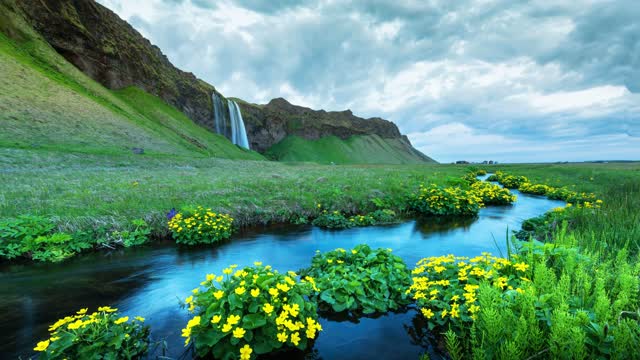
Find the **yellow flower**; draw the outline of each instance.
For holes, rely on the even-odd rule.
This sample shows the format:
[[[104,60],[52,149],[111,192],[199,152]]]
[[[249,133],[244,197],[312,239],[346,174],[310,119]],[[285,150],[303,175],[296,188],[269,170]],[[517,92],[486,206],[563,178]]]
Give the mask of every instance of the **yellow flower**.
[[[115,324],[121,324],[128,321],[129,319],[129,317],[127,316],[123,317],[122,317],[114,321]]]
[[[191,304],[193,301],[193,296],[191,295],[185,299],[185,301],[187,304]]]
[[[56,337],[51,337],[50,340],[52,342],[56,341],[60,339],[60,337],[54,336]]]
[[[145,320],[145,318],[140,316],[136,316],[135,319],[140,322],[144,322]]]
[[[269,315],[273,312],[274,308],[271,304],[267,303],[265,305],[264,303],[263,309],[266,314]]]
[[[233,269],[229,268],[225,268],[223,271],[224,274],[229,275],[233,272]]]
[[[238,315],[230,315],[227,320],[227,323],[231,325],[233,325],[237,324],[240,320],[240,316]]]
[[[297,317],[299,313],[300,307],[298,304],[294,304],[290,306],[289,306],[288,310],[289,314],[293,317]]]
[[[224,291],[220,290],[217,291],[213,293],[213,294],[215,298],[219,300],[220,299],[224,296]]]
[[[86,314],[86,313],[88,310],[88,308],[84,308],[80,309],[77,313],[77,314],[82,315]]]
[[[529,268],[529,265],[523,262],[521,262],[514,265],[514,267],[518,270],[524,272]]]
[[[257,261],[253,263],[255,264],[253,265],[258,266],[262,266],[262,262]]]
[[[291,334],[291,338],[290,339],[292,343],[296,346],[298,346],[300,339],[300,337],[298,332],[295,332]]]
[[[239,287],[235,289],[235,293],[238,295],[241,295],[245,293],[245,288],[243,287]]]
[[[40,352],[45,351],[48,347],[50,343],[49,339],[44,341],[38,342],[36,347],[34,349],[35,351],[39,351]]]
[[[280,332],[282,333],[278,333],[277,336],[278,341],[282,342],[283,343],[287,341],[288,335],[287,336],[286,332]]]
[[[206,276],[206,280],[209,281],[213,281],[215,279],[215,275],[213,274],[207,274]]]
[[[241,338],[245,335],[246,331],[242,328],[241,327],[237,327],[233,332],[233,336],[240,339]]]
[[[441,313],[441,317],[443,320],[446,316],[448,312],[446,309],[443,309]]]
[[[428,319],[431,319],[434,315],[433,311],[431,309],[427,309],[423,308],[421,310],[422,315]]]
[[[211,323],[216,324],[220,322],[222,317],[219,315],[214,315],[211,321]]]
[[[276,287],[283,292],[288,292],[291,288],[286,284],[277,284]]]
[[[240,359],[243,360],[248,360],[252,357],[250,356],[253,350],[251,348],[247,343],[243,348],[240,349]]]
[[[251,290],[251,296],[254,297],[258,297],[260,293],[260,290],[256,288]]]
[[[222,331],[225,333],[231,331],[232,327],[232,325],[228,323],[224,325],[223,324]]]
[[[274,297],[278,296],[278,290],[274,288],[270,288],[268,291],[270,295]]]
[[[98,307],[98,311],[112,313],[110,312],[114,312],[118,310],[117,308],[112,308],[108,306]]]

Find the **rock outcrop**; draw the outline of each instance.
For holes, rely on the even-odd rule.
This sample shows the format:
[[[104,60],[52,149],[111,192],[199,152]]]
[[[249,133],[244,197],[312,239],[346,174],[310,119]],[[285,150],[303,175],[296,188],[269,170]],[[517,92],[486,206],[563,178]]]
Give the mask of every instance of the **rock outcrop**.
[[[396,125],[390,121],[379,118],[364,119],[356,116],[349,110],[334,112],[329,112],[322,110],[313,110],[309,108],[294,105],[282,98],[275,98],[265,105],[252,104],[238,100],[240,105],[250,141],[251,148],[263,153],[272,146],[288,136],[295,135],[306,139],[313,140],[332,135],[345,140],[352,136],[359,135],[377,135],[383,138],[401,138],[409,144],[409,140],[401,134]]]

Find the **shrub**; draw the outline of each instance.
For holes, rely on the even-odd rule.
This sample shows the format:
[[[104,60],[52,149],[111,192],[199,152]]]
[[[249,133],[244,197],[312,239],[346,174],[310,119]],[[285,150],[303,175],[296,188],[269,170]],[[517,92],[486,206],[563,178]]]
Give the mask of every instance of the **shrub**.
[[[168,225],[173,237],[177,243],[189,245],[204,244],[211,244],[230,237],[232,233],[233,218],[229,215],[212,212],[211,208],[205,209],[200,206],[193,210],[187,210],[175,213],[168,221]]]
[[[131,222],[131,230],[117,231],[112,232],[110,236],[115,242],[124,246],[125,247],[139,246],[147,242],[151,231],[149,225],[142,219],[136,219]]]
[[[336,312],[350,312],[356,315],[393,310],[410,303],[404,291],[410,282],[409,270],[401,258],[392,254],[390,249],[381,249],[373,250],[367,245],[359,245],[349,251],[338,249],[324,253],[318,253],[313,257],[311,267],[302,270],[301,274],[314,278],[320,293],[315,295],[321,309],[326,311],[330,309]]]
[[[413,210],[424,215],[445,215],[464,216],[477,215],[479,209],[483,206],[482,199],[472,191],[466,190],[459,187],[443,187],[433,184],[427,187],[423,185],[420,186],[418,194],[413,197],[410,201],[410,205]]]
[[[193,339],[197,355],[201,357],[211,354],[216,358],[231,358],[236,354],[242,359],[248,359],[257,355],[269,353],[279,349],[306,349],[322,329],[317,320],[316,304],[307,298],[315,289],[314,279],[308,277],[303,281],[297,281],[295,273],[282,274],[256,262],[254,267],[248,267],[234,272],[235,264],[224,270],[224,276],[207,275],[201,285],[204,289],[196,288],[186,300],[190,312],[196,314],[182,331],[182,336],[186,338],[185,346]]]
[[[370,214],[373,218],[374,219],[376,224],[389,224],[397,222],[398,220],[397,214],[392,210],[387,209],[383,209],[381,210],[377,210]]]
[[[479,181],[471,184],[471,189],[478,197],[482,199],[482,203],[485,205],[506,205],[515,202],[517,197],[510,192],[509,189],[500,187],[501,186],[488,182],[481,182]]]
[[[397,219],[396,213],[391,210],[385,209],[383,210],[377,210],[372,213],[363,215],[355,215],[347,218],[339,211],[327,212],[326,210],[319,216],[311,223],[315,226],[332,229],[341,229],[345,228],[369,226],[383,224],[387,224],[395,222]]]
[[[465,324],[471,323],[476,319],[480,309],[478,305],[478,291],[482,283],[486,282],[503,292],[507,296],[514,296],[526,290],[529,275],[529,266],[523,262],[513,262],[507,259],[494,257],[484,252],[482,256],[471,258],[451,255],[426,258],[419,261],[416,268],[412,272],[412,279],[413,283],[407,290],[420,308],[421,313],[426,318],[430,330],[436,327],[446,328],[451,327],[459,332],[465,328]]]
[[[88,314],[86,308],[80,310],[75,314],[59,320],[49,327],[50,338],[38,343],[34,350],[41,352],[39,359],[136,359],[141,357],[148,351],[149,343],[149,327],[143,326],[144,318],[136,317],[130,321],[128,316],[121,317],[116,310],[106,306],[99,307],[97,312]]]
[[[16,219],[0,222],[0,257],[11,260],[20,257],[24,257],[39,261],[43,261],[58,262],[66,259],[85,249],[92,248],[91,244],[85,241],[78,239],[74,239],[71,235],[60,232],[54,232],[54,224],[48,219],[42,217],[32,216],[21,216]]]
[[[319,227],[331,229],[340,229],[352,227],[354,225],[339,211],[335,211],[329,212],[325,210],[317,218],[313,220],[312,224]]]

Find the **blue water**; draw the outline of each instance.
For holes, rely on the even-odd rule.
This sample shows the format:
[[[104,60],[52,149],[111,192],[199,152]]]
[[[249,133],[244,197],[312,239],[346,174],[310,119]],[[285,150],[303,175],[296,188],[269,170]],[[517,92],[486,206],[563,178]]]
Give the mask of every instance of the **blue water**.
[[[47,327],[56,320],[85,307],[93,309],[101,305],[111,305],[128,315],[139,315],[146,318],[154,339],[166,339],[170,356],[176,358],[185,353],[180,332],[188,319],[187,312],[178,306],[178,298],[184,299],[202,281],[207,273],[219,273],[229,264],[250,265],[255,261],[262,261],[282,271],[297,270],[307,266],[316,250],[326,251],[341,247],[346,249],[365,242],[373,247],[392,248],[411,268],[420,258],[452,253],[462,256],[475,256],[484,251],[505,255],[507,231],[518,230],[523,220],[537,216],[564,203],[514,192],[519,197],[515,205],[483,208],[476,219],[454,219],[445,221],[423,220],[409,221],[395,226],[357,228],[339,231],[330,231],[308,226],[284,226],[256,229],[238,234],[228,243],[203,249],[182,249],[170,244],[106,253],[96,253],[82,256],[62,264],[37,264],[5,266],[0,273],[0,358],[28,357],[33,354],[32,348],[37,341],[47,336]],[[415,359],[426,350],[424,342],[419,339],[412,341],[412,321],[419,321],[415,310],[411,309],[405,313],[385,315],[375,319],[363,318],[359,323],[322,319],[323,330],[315,344],[313,357],[327,359]]]

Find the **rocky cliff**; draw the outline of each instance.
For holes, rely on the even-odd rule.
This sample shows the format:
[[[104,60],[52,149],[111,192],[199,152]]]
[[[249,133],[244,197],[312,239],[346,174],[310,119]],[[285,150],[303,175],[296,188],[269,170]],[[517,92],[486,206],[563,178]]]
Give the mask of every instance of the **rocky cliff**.
[[[174,67],[160,49],[152,44],[130,25],[110,10],[92,0],[0,0],[18,6],[34,29],[59,53],[86,74],[109,89],[121,89],[130,86],[137,86],[150,93],[159,97],[180,110],[197,123],[212,128],[212,104],[211,95],[214,88],[191,73],[184,72]]]

